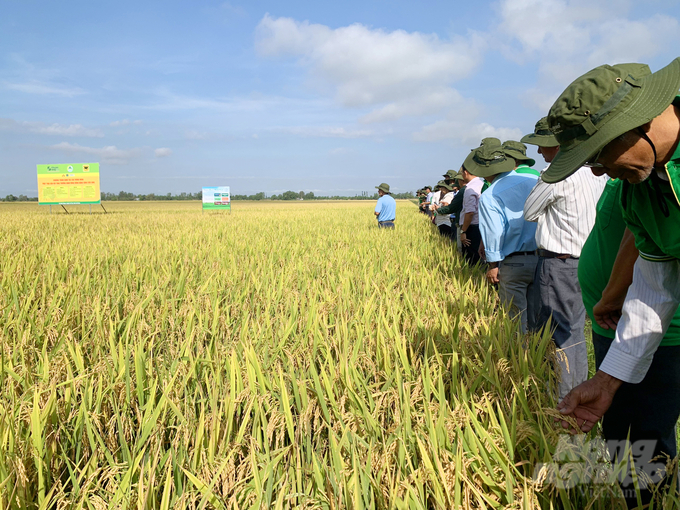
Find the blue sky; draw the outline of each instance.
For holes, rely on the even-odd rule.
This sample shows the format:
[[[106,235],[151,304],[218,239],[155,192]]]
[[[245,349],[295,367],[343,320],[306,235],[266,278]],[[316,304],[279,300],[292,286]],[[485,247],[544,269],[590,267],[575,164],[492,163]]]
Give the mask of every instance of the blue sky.
[[[235,194],[300,190],[324,194],[354,195],[387,181],[395,191],[413,190],[438,179],[447,169],[458,169],[467,152],[486,136],[517,139],[530,130],[570,81],[591,68],[604,63],[645,62],[655,71],[680,55],[680,0],[634,2],[618,0],[503,0],[491,2],[321,1],[272,2],[268,1],[122,1],[113,2],[0,0],[0,197],[10,193],[36,196],[36,163],[100,162],[102,191],[165,194],[199,190],[202,186],[229,185]],[[540,168],[543,160],[530,148]]]

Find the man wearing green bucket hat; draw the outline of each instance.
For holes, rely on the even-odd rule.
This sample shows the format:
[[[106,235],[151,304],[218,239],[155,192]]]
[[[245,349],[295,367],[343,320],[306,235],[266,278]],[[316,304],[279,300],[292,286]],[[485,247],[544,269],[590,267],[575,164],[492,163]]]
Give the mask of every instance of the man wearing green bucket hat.
[[[376,205],[374,213],[377,218],[379,227],[394,229],[396,214],[396,202],[391,196],[389,183],[382,183],[375,188],[378,189],[379,198]]]
[[[624,180],[621,201],[624,219],[633,236],[640,255],[635,263],[632,281],[623,303],[599,303],[604,322],[616,328],[615,338],[594,377],[571,391],[559,405],[560,412],[575,417],[582,431],[588,431],[608,410],[622,385],[645,383],[656,352],[680,302],[680,97],[680,58],[653,74],[644,64],[625,64],[597,67],[576,80],[565,90],[552,107],[549,114],[550,126],[562,148],[542,177],[548,183],[568,178],[580,165],[590,166],[595,174]],[[668,415],[662,420],[668,423],[677,421],[679,386],[669,372],[669,384],[649,390],[633,412],[643,414],[660,409]],[[674,457],[676,450],[672,426],[666,437],[653,438],[663,445],[663,452]],[[677,364],[670,370],[677,372]]]
[[[437,214],[437,209],[440,207],[444,207],[449,206],[454,197],[454,188],[452,184],[449,184],[443,181],[440,181],[435,188],[435,189],[440,191],[440,195],[437,200],[436,204],[433,204],[434,218],[434,223],[437,227],[441,235],[448,238],[452,239],[456,238],[451,233],[452,229],[451,224],[450,215],[443,215]]]
[[[578,260],[583,246],[594,224],[596,211],[596,205],[608,179],[593,175],[588,168],[582,167],[564,182],[549,184],[540,179],[527,198],[524,207],[524,216],[527,221],[537,222],[536,236],[537,252],[539,258],[535,277],[540,303],[537,310],[536,324],[539,329],[550,323],[552,337],[558,349],[557,356],[560,362],[561,370],[557,393],[561,399],[573,388],[588,378],[588,355],[584,331],[586,315],[577,274]],[[542,118],[536,125],[534,134],[526,136],[521,140],[539,145],[539,151],[547,162],[551,162],[560,149],[558,140],[543,130],[545,122]]]
[[[527,156],[526,152],[528,148],[523,143],[512,140],[503,142],[502,147],[506,155],[513,159],[515,162],[515,172],[521,174],[532,174],[530,175],[540,176],[540,172],[532,168],[537,163],[534,159]]]
[[[459,216],[459,238],[461,246],[461,251],[466,261],[470,265],[476,265],[481,259],[479,251],[481,240],[481,236],[479,228],[479,220],[478,209],[479,201],[485,181],[469,172],[463,163],[460,172],[462,179],[465,184],[465,189],[462,201],[462,206]]]
[[[466,184],[461,172],[459,170],[453,177],[453,183],[459,190],[455,192],[452,202],[447,206],[440,206],[436,211],[436,215],[449,215],[451,219],[451,235],[453,239],[458,239],[457,231],[459,223],[459,216],[462,209]]]
[[[543,117],[536,123],[534,132],[526,135],[521,139],[521,143],[538,146],[538,153],[542,155],[546,163],[550,163],[559,150],[559,143],[550,129],[547,117]]]
[[[518,174],[512,171],[515,167],[515,160],[507,155],[506,150],[498,146],[483,146],[473,151],[466,159],[464,165],[473,175],[485,178],[490,184],[488,190],[481,195],[479,205],[479,224],[488,267],[487,280],[492,284],[498,284],[499,295],[502,303],[514,316],[521,316],[522,333],[535,329],[536,303],[534,288],[534,276],[537,263],[535,235],[536,223],[525,221],[523,217],[523,204],[536,183],[537,176],[526,174]]]

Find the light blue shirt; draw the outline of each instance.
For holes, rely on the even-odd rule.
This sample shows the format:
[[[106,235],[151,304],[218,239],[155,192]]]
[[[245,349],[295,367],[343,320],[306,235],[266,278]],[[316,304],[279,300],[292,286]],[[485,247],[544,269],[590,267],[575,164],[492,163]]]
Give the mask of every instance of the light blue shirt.
[[[396,214],[396,203],[394,199],[389,195],[384,195],[379,198],[376,205],[375,212],[380,213],[377,217],[378,221],[394,221]]]
[[[513,171],[499,174],[490,186],[481,196],[479,204],[479,225],[486,255],[487,262],[500,262],[508,255],[515,252],[532,251],[536,249],[535,235],[537,223],[524,220],[523,210],[526,199],[536,184],[538,177],[530,174],[520,174]]]

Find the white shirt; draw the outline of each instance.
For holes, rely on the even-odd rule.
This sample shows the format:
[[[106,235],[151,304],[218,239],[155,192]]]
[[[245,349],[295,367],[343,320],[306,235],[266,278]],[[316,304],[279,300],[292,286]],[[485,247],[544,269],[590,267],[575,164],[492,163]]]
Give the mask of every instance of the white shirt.
[[[628,290],[614,340],[599,370],[628,383],[638,383],[643,380],[652,362],[654,354],[661,342],[673,318],[680,303],[680,260],[661,262],[652,262],[639,257],[635,263],[633,281]]]
[[[479,223],[478,208],[479,200],[484,182],[481,178],[477,177],[468,182],[464,189],[463,205],[459,219],[459,223],[462,227],[467,213],[473,212],[474,214],[471,224],[474,225],[478,225]]]
[[[451,226],[450,215],[446,214],[447,215],[435,215],[435,223],[437,226],[442,225],[446,225]],[[449,205],[453,199],[455,193],[449,192],[445,195],[439,199],[438,203]]]
[[[524,207],[524,216],[527,221],[534,221],[538,223],[536,233],[536,243],[538,248],[561,254],[569,254],[575,257],[579,257],[583,246],[595,222],[596,205],[609,178],[605,175],[597,177],[586,167],[582,167],[566,179],[557,183],[549,184],[540,179],[526,200]]]

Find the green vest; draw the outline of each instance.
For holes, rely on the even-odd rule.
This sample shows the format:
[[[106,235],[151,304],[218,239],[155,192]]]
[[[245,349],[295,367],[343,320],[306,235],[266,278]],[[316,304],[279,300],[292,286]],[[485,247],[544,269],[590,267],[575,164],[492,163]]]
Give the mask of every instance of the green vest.
[[[662,180],[654,170],[649,178],[638,184],[623,183],[622,202],[624,213],[624,220],[635,236],[636,245],[640,252],[640,256],[646,260],[660,262],[680,259],[680,142],[670,161],[666,164],[665,169],[668,181]],[[673,103],[680,108],[680,96]]]
[[[593,331],[608,338],[614,338],[615,331],[603,329],[595,322],[592,311],[595,304],[600,300],[604,289],[608,283],[626,225],[624,221],[621,206],[621,195],[624,185],[624,181],[618,180],[609,180],[596,206],[597,212],[595,222],[590,234],[582,249],[578,267],[578,277],[581,288],[583,301],[587,314],[591,318]],[[680,345],[680,308],[676,313],[667,332],[660,345],[664,346],[673,345]]]

